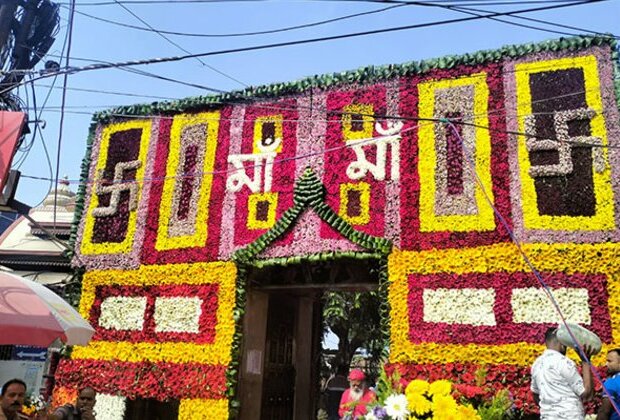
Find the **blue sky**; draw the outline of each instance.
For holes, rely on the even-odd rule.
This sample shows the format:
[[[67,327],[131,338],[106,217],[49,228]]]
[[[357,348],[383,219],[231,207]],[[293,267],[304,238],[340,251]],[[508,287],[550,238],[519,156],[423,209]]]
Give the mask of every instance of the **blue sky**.
[[[69,65],[80,67],[97,60],[116,62],[188,54],[153,31],[141,31],[104,22],[85,15],[145,28],[145,22],[157,30],[216,35],[256,32],[307,24],[372,11],[378,12],[308,28],[263,35],[228,37],[196,37],[165,35],[189,53],[200,53],[424,23],[466,17],[463,13],[439,7],[412,5],[366,1],[307,0],[303,1],[238,1],[156,0],[146,3],[135,0],[77,0]],[[242,89],[246,87],[295,80],[314,75],[351,70],[369,65],[394,64],[474,51],[556,38],[563,35],[483,19],[468,22],[399,31],[324,42],[212,56],[199,61],[195,59],[133,67],[164,77],[225,91]],[[116,106],[210,94],[209,90],[171,82],[118,69],[105,69],[68,75],[59,169],[60,176],[67,175],[72,182],[71,187],[76,190],[91,116],[94,112]],[[23,160],[20,169],[25,176],[53,178],[56,171],[56,159],[60,134],[59,124],[63,76],[35,81],[36,102],[46,127],[40,131],[44,139],[37,135],[29,153],[18,152],[15,160]],[[620,0],[608,0],[596,3],[519,15],[593,31],[620,34]],[[497,0],[435,1],[443,5],[476,4],[469,7],[494,11],[516,10],[558,4],[564,0],[503,1],[513,4],[497,6]],[[44,198],[50,186],[50,181],[23,177],[18,188],[17,199],[35,206]],[[59,61],[66,40],[69,0],[60,0],[62,19],[60,31],[47,59]],[[506,17],[509,21],[575,34],[581,31]],[[23,86],[18,92],[24,100],[28,94],[30,120],[34,120],[32,94]],[[50,154],[51,172],[44,152],[43,140]],[[88,92],[83,90],[96,90],[109,92]]]

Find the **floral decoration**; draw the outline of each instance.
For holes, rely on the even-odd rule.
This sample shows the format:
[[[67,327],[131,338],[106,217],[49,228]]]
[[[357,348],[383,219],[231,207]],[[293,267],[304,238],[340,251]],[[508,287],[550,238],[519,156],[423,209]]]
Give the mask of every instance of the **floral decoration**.
[[[474,361],[488,363],[511,363],[524,366],[530,364],[543,348],[540,342],[546,328],[560,321],[553,311],[541,311],[537,305],[519,305],[519,293],[531,293],[531,287],[540,290],[540,286],[528,269],[515,246],[508,244],[462,250],[437,250],[420,252],[394,251],[389,258],[391,325],[391,360],[395,362],[438,363],[442,361]],[[620,248],[611,244],[604,248],[593,245],[532,245],[525,246],[525,251],[537,267],[567,314],[572,314],[576,321],[590,321],[588,327],[597,333],[605,343],[611,344],[620,338],[615,335],[615,327],[618,323],[614,309],[618,303],[614,293],[617,288],[616,261]],[[494,290],[494,304],[484,306],[494,314],[495,326],[470,321],[471,312],[463,311],[459,307],[445,308],[443,321],[425,319],[424,291],[447,289],[455,291],[461,289]],[[567,286],[572,297],[587,294],[587,298],[566,300]],[[439,307],[435,306],[430,313],[437,313]],[[606,266],[599,264],[602,258],[607,262]]]
[[[174,342],[213,343],[216,333],[217,317],[219,306],[219,284],[189,285],[178,284],[146,287],[126,286],[100,286],[96,288],[96,297],[90,312],[90,321],[100,327],[92,338],[96,340],[146,342]]]
[[[258,152],[260,143],[267,148],[276,147],[274,150],[276,163],[264,165],[260,174],[263,178],[264,185],[260,192],[272,194],[271,198],[277,198],[275,207],[271,202],[267,213],[274,211],[277,218],[281,217],[285,210],[293,205],[291,192],[295,179],[295,168],[296,162],[293,158],[297,147],[296,124],[298,119],[295,102],[291,100],[284,100],[276,103],[247,106],[244,111],[244,119],[239,143],[234,143],[229,151],[229,156],[237,153],[259,156]],[[257,192],[245,187],[236,193],[228,191],[226,201],[230,204],[234,204],[234,211],[228,214],[235,216],[227,218],[226,223],[230,230],[224,229],[225,235],[229,232],[234,233],[233,244],[243,246],[252,242],[269,228],[273,224],[261,223],[251,223],[249,219],[250,214],[256,215],[256,208],[250,210],[249,205],[253,204],[258,205],[257,200],[250,200],[251,193]],[[255,174],[257,165],[262,165],[257,161],[250,161],[255,168],[248,167],[242,170]],[[234,175],[234,171],[226,176]],[[223,241],[229,240],[224,236]],[[272,220],[267,217],[267,221]]]
[[[510,240],[488,202],[489,199],[509,224],[511,213],[509,197],[508,158],[506,151],[507,136],[503,112],[504,102],[501,67],[493,64],[454,68],[450,70],[433,70],[428,74],[404,79],[401,89],[400,116],[413,118],[403,127],[402,155],[414,157],[401,166],[402,179],[400,216],[402,220],[401,249],[424,249],[480,246]],[[433,118],[439,120],[453,119],[455,124],[425,120]],[[460,131],[460,139],[453,133],[455,125]],[[456,148],[461,153],[447,152]],[[471,172],[475,164],[476,174]]]
[[[482,419],[471,403],[456,392],[452,393],[453,385],[450,381],[443,379],[436,380],[430,383],[422,379],[409,379],[401,378],[397,372],[389,377],[382,371],[378,385],[377,402],[369,407],[368,413],[362,417],[366,420],[374,420],[378,419],[389,420],[422,419],[434,419],[443,420],[453,419],[457,420]]]
[[[93,410],[97,415],[100,418],[108,420],[123,420],[126,407],[126,398],[122,396],[98,393],[96,397],[95,405]]]
[[[185,361],[180,363],[143,361],[139,362],[127,362],[111,358],[106,360],[80,359],[63,360],[59,366],[56,374],[57,386],[61,389],[79,389],[85,386],[91,386],[99,393],[114,395],[121,395],[130,399],[143,398],[152,398],[162,401],[172,398],[177,399],[189,398],[194,399],[218,399],[225,398],[226,386],[226,366],[196,363]],[[84,373],[92,372],[97,374],[89,375]]]
[[[515,234],[520,241],[533,242],[596,242],[617,241],[620,215],[617,211],[608,212],[620,190],[620,182],[614,174],[620,158],[620,152],[612,148],[580,147],[579,137],[595,137],[608,144],[616,142],[620,135],[618,125],[618,107],[614,100],[613,76],[617,58],[616,53],[604,46],[597,46],[578,53],[572,51],[542,52],[507,62],[504,68],[504,83],[508,102],[516,105],[507,109],[507,128],[512,131],[526,130],[544,138],[553,139],[563,135],[561,126],[556,128],[554,121],[556,114],[588,109],[596,113],[588,123],[579,124],[579,130],[570,130],[570,137],[577,137],[569,143],[576,170],[560,177],[532,178],[528,175],[532,165],[547,167],[555,162],[548,160],[549,152],[532,155],[533,161],[528,160],[527,142],[532,142],[523,136],[508,144]],[[556,191],[554,200],[537,200],[537,194],[549,195],[549,191]],[[541,88],[552,84],[565,91],[554,92]],[[545,98],[564,95],[566,99],[559,101]],[[600,170],[604,166],[600,173],[592,165],[593,161]],[[534,83],[532,88],[528,87],[530,78]],[[525,125],[537,124],[534,128]],[[561,197],[556,194],[563,190]]]
[[[144,164],[149,144],[151,122],[147,120],[118,123],[109,126],[103,130],[98,159],[95,173],[101,174],[95,180],[94,186],[112,181],[129,181],[124,184],[127,190],[132,189],[135,181],[138,185],[137,190],[134,194],[134,201],[139,201],[141,181],[144,177],[145,171]],[[91,216],[86,218],[81,248],[82,254],[99,254],[126,253],[132,248],[137,218],[135,210],[130,210],[129,195],[122,202],[117,202],[118,209],[109,217],[92,218],[92,213],[102,205],[107,205],[110,198],[107,194],[99,196],[96,188],[91,188],[91,196],[88,212]],[[129,168],[125,171],[117,172],[117,165],[127,161],[139,161],[139,166],[135,168]],[[119,175],[123,178],[117,179]]]
[[[178,420],[192,420],[196,418],[207,418],[211,419],[224,420],[229,418],[228,401],[221,399],[183,399],[180,403]]]
[[[143,328],[144,318],[147,302],[146,297],[141,296],[137,297],[119,296],[106,297],[101,303],[100,301],[100,315],[98,318],[98,324],[101,328],[120,330],[132,330],[141,331]]]
[[[581,194],[571,199],[568,209],[561,208],[561,202],[556,204],[559,208],[541,209],[537,197],[541,194],[547,195],[537,178],[530,176],[539,174],[539,166],[532,165],[526,146],[526,142],[521,139],[519,145],[519,160],[524,227],[528,229],[544,229],[568,231],[575,230],[611,230],[615,228],[614,217],[614,202],[610,171],[605,161],[605,149],[598,149],[603,156],[597,158],[595,153],[594,167],[588,171],[592,178],[590,190],[594,197],[589,198]],[[604,114],[596,111],[603,109],[596,57],[592,55],[537,61],[533,63],[520,63],[515,65],[516,76],[517,110],[518,115],[529,116],[538,108],[542,94],[530,90],[535,76],[545,81],[556,75],[562,75],[565,84],[574,91],[576,87],[584,92],[583,104],[577,110],[587,107],[584,112],[594,112],[589,119],[590,134],[597,139],[588,143],[608,144]],[[570,115],[560,113],[555,118],[554,131],[559,130],[560,141],[564,130],[560,119],[575,118]],[[589,201],[594,201],[593,214],[583,206]],[[523,117],[520,124],[520,133],[526,129]],[[565,164],[560,148],[560,165]],[[552,108],[541,108],[540,112],[550,112]],[[552,111],[566,111],[562,108]],[[546,81],[545,88],[551,84]],[[557,94],[566,92],[560,90]],[[596,149],[586,148],[591,151]],[[573,156],[568,162],[572,162]]]
[[[358,230],[373,236],[384,236],[385,228],[386,183],[382,180],[390,177],[383,176],[381,181],[376,180],[376,175],[369,172],[362,178],[353,183],[348,170],[349,163],[356,161],[356,154],[351,146],[334,153],[325,153],[323,183],[327,190],[327,203]],[[386,115],[386,99],[387,91],[386,86],[379,84],[355,89],[329,92],[326,101],[328,119],[325,136],[325,149],[341,148],[346,144],[371,139],[379,135],[376,128],[379,116]],[[379,159],[375,142],[364,147],[365,158],[371,162]],[[338,233],[330,229],[329,225],[322,223],[320,237],[330,239],[338,238]],[[389,158],[386,162],[380,162],[389,175]],[[356,188],[358,194],[351,194]],[[352,201],[353,196],[358,197],[356,201]],[[367,223],[370,219],[374,223]]]
[[[174,117],[170,131],[170,151],[166,167],[165,178],[161,200],[159,228],[157,234],[156,250],[178,249],[205,246],[208,235],[208,224],[201,222],[209,219],[209,212],[213,179],[212,173],[215,165],[216,149],[220,116],[219,112],[208,112],[195,115],[183,114]]]
[[[606,350],[620,340],[620,213],[618,209],[620,151],[604,147],[620,141],[617,104],[612,100],[615,42],[606,37],[578,37],[397,66],[374,67],[216,96],[122,108],[97,114],[89,137],[76,210],[74,264],[84,271],[80,312],[97,327],[91,344],[78,348],[58,366],[55,402],[75,401],[75,389],[88,384],[100,393],[99,409],[109,418],[121,418],[126,398],[179,399],[179,419],[235,417],[247,279],[251,268],[345,258],[373,258],[379,260],[382,324],[391,349],[389,371],[401,375],[401,385],[385,396],[367,417],[476,418],[477,400],[494,397],[490,390],[508,386],[515,407],[525,413],[536,412],[528,387],[528,366],[542,350],[541,332],[558,321],[503,224],[515,229],[517,238],[529,243],[522,248],[542,274],[567,318],[586,325],[602,338],[605,348],[593,361],[601,366]],[[150,116],[136,121],[117,119],[114,114]],[[485,371],[484,384],[476,372]]]
[[[190,262],[213,261],[217,259],[220,238],[222,218],[222,202],[221,198],[224,194],[226,178],[222,174],[227,168],[226,154],[228,153],[229,137],[223,134],[230,129],[231,107],[224,107],[217,112],[206,112],[195,115],[184,114],[172,119],[161,119],[157,134],[158,138],[153,167],[153,173],[149,200],[144,210],[147,215],[141,261],[145,264],[164,264]],[[196,176],[187,176],[186,171],[196,173]]]
[[[94,340],[86,347],[76,347],[73,352],[73,358],[102,360],[143,361],[195,362],[227,365],[230,361],[231,341],[234,328],[232,313],[235,302],[235,286],[236,270],[233,263],[218,262],[212,263],[142,266],[137,270],[90,271],[84,275],[80,311],[83,316],[97,325],[101,311],[101,303],[109,296],[132,296],[140,295],[147,298],[144,328],[138,331],[98,328]],[[183,297],[199,297],[202,301],[198,333],[186,332],[157,331],[155,316],[157,297]],[[185,305],[186,301],[180,300],[180,304]]]

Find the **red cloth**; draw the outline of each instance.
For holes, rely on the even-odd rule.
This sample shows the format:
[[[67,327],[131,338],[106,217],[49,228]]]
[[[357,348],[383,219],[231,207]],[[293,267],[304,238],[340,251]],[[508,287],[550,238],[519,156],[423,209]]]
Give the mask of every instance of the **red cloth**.
[[[367,405],[375,401],[376,395],[372,390],[366,389],[361,397],[358,401],[354,401],[350,396],[351,388],[345,390],[342,396],[340,403],[340,407],[338,413],[341,418],[343,417],[348,413],[353,415],[353,419],[363,416],[367,413]]]
[[[353,369],[349,374],[348,378],[350,379],[348,380],[355,380],[364,381],[365,379],[365,375],[363,371],[359,369]]]

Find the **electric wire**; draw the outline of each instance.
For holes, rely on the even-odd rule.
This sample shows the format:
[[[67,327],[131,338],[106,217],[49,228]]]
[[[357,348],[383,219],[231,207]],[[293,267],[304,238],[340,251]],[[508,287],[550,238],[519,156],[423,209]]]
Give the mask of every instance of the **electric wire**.
[[[60,164],[65,113],[64,112],[64,108],[66,104],[66,95],[67,91],[66,89],[68,81],[68,73],[65,73],[63,79],[63,87],[61,99],[61,109],[59,125],[59,129],[57,147],[56,165],[55,178],[54,199],[53,222],[53,226],[56,227],[56,223],[58,183],[60,168]],[[69,15],[69,19],[67,37],[67,51],[65,63],[65,67],[69,67],[70,61],[70,56],[72,44],[72,39],[74,20],[75,0],[72,0],[71,10]]]
[[[81,92],[102,94],[129,97],[134,97],[154,99],[168,101],[176,100],[177,98],[172,97],[160,96],[145,94],[134,93],[117,91],[112,91],[106,90],[85,88],[71,87],[67,87],[67,90],[72,91],[77,91]],[[45,84],[38,84],[39,87],[45,87],[55,89],[62,89],[62,87]]]
[[[51,90],[49,90],[44,102],[43,106],[37,114],[36,105],[36,95],[34,87],[34,84],[31,84],[32,90],[33,102],[36,120],[35,122],[35,126],[33,130],[33,143],[36,139],[36,134],[39,133],[40,138],[43,148],[51,179],[53,176],[53,172],[50,155],[44,138],[42,130],[38,129],[40,123],[39,121],[44,108],[47,101],[50,96]],[[53,184],[50,178],[50,182],[46,196],[48,195],[53,187]],[[44,198],[37,205],[41,204],[45,198]]]
[[[115,0],[117,4],[137,19],[148,27],[151,31],[155,33],[161,37],[169,43],[177,48],[183,52],[187,54],[192,54],[191,52],[169,38],[164,34],[160,31],[151,26],[148,22],[143,19],[117,0]],[[196,56],[196,60],[203,66],[245,87],[248,87],[248,85],[236,78],[218,69],[213,66],[206,63],[200,58]]]
[[[97,64],[81,67],[71,67],[67,66],[56,73],[65,74],[73,74],[81,72],[113,68],[131,67],[140,65],[172,62],[199,57],[213,56],[291,46],[338,40],[356,37],[436,26],[473,21],[491,17],[508,16],[519,13],[529,13],[539,11],[556,9],[595,3],[607,0],[589,0],[587,1],[577,1],[556,5],[533,8],[522,9],[504,12],[496,12],[481,16],[473,16],[409,25],[400,26],[335,35],[299,40],[288,41],[266,44],[244,47],[226,49],[188,55],[137,60],[105,64]],[[34,78],[34,81],[51,76],[48,73]],[[6,89],[0,93],[5,93]]]
[[[590,30],[567,25],[559,24],[538,19],[534,19],[515,15],[510,18],[519,19],[541,23],[546,25],[571,29],[583,33],[587,32],[597,36],[610,38],[613,39],[620,39],[617,35],[595,32]],[[579,35],[577,33],[563,31],[555,29],[550,29],[532,25],[520,23],[500,18],[488,17],[487,19],[514,26],[550,33],[571,36]],[[443,6],[439,6],[440,7],[459,12],[475,16],[483,16],[479,13],[490,13],[490,11],[482,9],[475,9],[457,6]]]
[[[387,7],[370,11],[357,13],[319,21],[298,25],[267,30],[240,33],[218,34],[211,34],[183,32],[156,29],[148,25],[148,27],[142,27],[95,16],[81,11],[75,11],[79,14],[103,22],[114,25],[142,31],[152,32],[154,31],[161,34],[187,37],[210,38],[227,38],[253,36],[279,33],[319,26],[332,23],[340,22],[348,19],[380,13],[400,7],[407,6],[406,4],[397,4]],[[120,1],[115,2],[119,4],[124,4]]]

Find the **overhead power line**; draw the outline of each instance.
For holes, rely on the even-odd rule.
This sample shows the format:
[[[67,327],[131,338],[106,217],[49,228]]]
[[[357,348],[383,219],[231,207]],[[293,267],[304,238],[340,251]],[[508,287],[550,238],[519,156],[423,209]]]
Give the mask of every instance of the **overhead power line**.
[[[77,91],[81,92],[103,94],[120,96],[129,97],[133,97],[154,99],[163,100],[175,100],[179,98],[160,96],[144,94],[115,91],[104,90],[84,88],[70,87],[65,88],[71,91]],[[44,87],[52,89],[63,89],[59,86],[45,84],[38,84],[39,87]]]
[[[436,26],[473,21],[492,17],[509,16],[517,14],[557,9],[601,2],[607,0],[586,0],[541,7],[522,9],[504,12],[496,12],[485,15],[477,16],[473,16],[409,25],[350,33],[309,39],[289,41],[245,47],[220,50],[202,53],[168,57],[138,60],[114,63],[96,64],[90,65],[83,67],[64,68],[57,72],[62,74],[114,68],[120,68],[151,64],[180,61],[194,58],[220,55],[299,45],[338,40],[363,36]],[[45,74],[31,80],[34,81],[52,76],[50,74]],[[4,92],[0,90],[0,95]]]
[[[59,132],[57,145],[57,149],[55,179],[54,185],[57,186],[59,177],[61,151],[63,134],[66,100],[66,89],[68,81],[68,73],[65,72],[63,80],[63,87],[61,99],[61,109],[59,127]],[[66,67],[69,67],[74,23],[75,0],[72,1],[71,9],[69,15],[69,20],[67,32],[67,53],[65,61]],[[56,222],[57,204],[57,195],[58,189],[54,188],[54,203],[53,222],[55,227]]]
[[[180,50],[188,54],[192,54],[192,53],[177,43],[173,41],[165,35],[158,30],[153,27],[147,22],[124,5],[120,2],[116,1],[117,4],[141,22],[146,25],[149,29]],[[204,62],[204,61],[197,57],[196,59],[200,64],[221,75],[245,87],[249,86],[243,82],[212,66]]]
[[[75,11],[79,14],[88,17],[92,19],[119,26],[142,31],[152,32],[154,31],[161,34],[188,37],[217,38],[240,37],[262,35],[279,33],[296,30],[314,27],[337,22],[343,21],[348,19],[380,13],[397,8],[407,6],[406,4],[396,4],[390,6],[375,10],[346,15],[334,18],[298,25],[267,30],[241,33],[217,34],[194,33],[173,31],[164,30],[160,29],[156,29],[149,25],[146,27],[142,27],[112,20],[107,19],[89,14],[81,11]],[[122,1],[115,2],[122,5]]]
[[[619,36],[612,34],[598,32],[583,28],[551,22],[546,20],[532,18],[521,16],[510,16],[511,18],[533,22],[554,27],[570,29],[578,32],[576,33],[556,30],[525,24],[523,24],[500,18],[492,17],[486,17],[488,19],[510,25],[530,29],[551,33],[563,35],[574,36],[578,33],[588,33],[599,36],[612,38],[616,39],[620,39]],[[449,5],[436,5],[439,7],[475,16],[481,16],[481,13],[492,13],[494,12],[487,9],[480,9]]]

